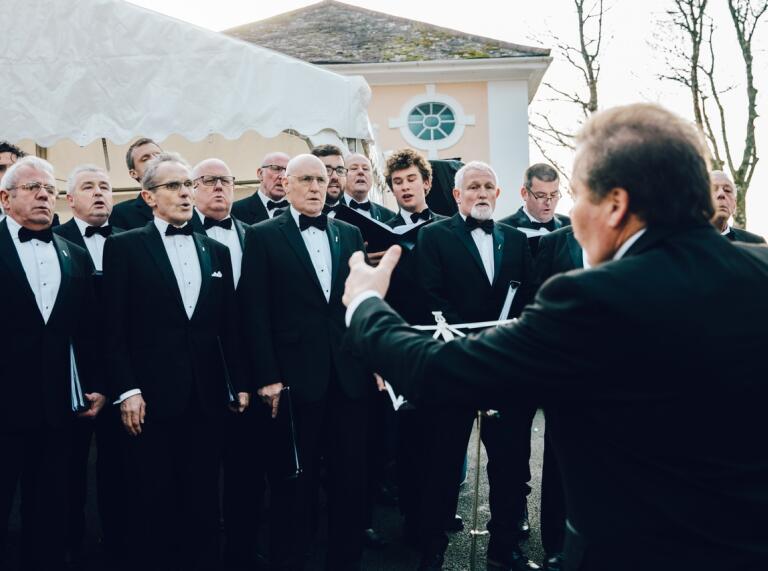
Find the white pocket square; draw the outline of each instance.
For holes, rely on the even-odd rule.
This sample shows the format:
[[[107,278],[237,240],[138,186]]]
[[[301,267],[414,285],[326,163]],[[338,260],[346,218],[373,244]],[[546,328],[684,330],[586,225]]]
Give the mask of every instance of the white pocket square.
[[[221,271],[216,271],[211,274],[211,277],[221,278],[223,277]]]

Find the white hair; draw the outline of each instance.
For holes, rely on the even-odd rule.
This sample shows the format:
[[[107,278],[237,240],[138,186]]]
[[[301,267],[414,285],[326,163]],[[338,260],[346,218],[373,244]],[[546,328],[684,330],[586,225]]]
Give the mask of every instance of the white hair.
[[[202,169],[202,167],[207,165],[210,163],[218,163],[226,169],[231,175],[231,170],[227,164],[223,160],[213,157],[215,158],[208,158],[201,161],[194,166],[191,171],[191,178],[194,180],[198,178]]]
[[[26,156],[19,159],[12,165],[8,169],[0,182],[0,190],[7,190],[16,186],[18,178],[18,171],[23,168],[30,167],[37,171],[44,172],[54,178],[54,168],[52,164],[45,160],[36,156]]]
[[[178,164],[188,169],[190,168],[189,164],[184,160],[180,154],[171,152],[165,152],[159,154],[149,161],[141,181],[141,185],[143,189],[147,190],[154,185],[156,174],[158,169],[161,164],[169,162]]]
[[[484,172],[492,176],[496,184],[498,185],[498,178],[494,169],[487,163],[480,161],[470,161],[458,170],[455,175],[454,184],[454,188],[463,189],[463,183],[466,172],[473,170]]]
[[[81,173],[88,172],[92,172],[102,174],[108,178],[108,176],[105,170],[92,164],[77,165],[70,173],[67,180],[67,194],[71,195],[75,192],[76,179]]]

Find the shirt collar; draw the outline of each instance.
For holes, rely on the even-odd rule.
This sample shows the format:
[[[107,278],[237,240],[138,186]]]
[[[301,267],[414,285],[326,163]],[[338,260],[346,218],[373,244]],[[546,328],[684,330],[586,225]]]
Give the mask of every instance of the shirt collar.
[[[9,216],[5,219],[7,220],[7,226],[12,239],[14,240],[18,240],[18,234],[21,226],[16,220]]]
[[[731,231],[731,227],[727,225],[725,230],[721,232],[721,235],[725,236],[729,234]]]
[[[85,238],[85,230],[91,225],[76,216],[73,216],[73,219],[79,230],[81,235]],[[110,221],[106,220],[100,227],[108,225]]]
[[[156,216],[152,219],[157,229],[160,233],[160,235],[164,237],[167,229],[170,224],[167,222]],[[184,227],[190,222],[188,221],[180,227]]]
[[[345,205],[349,206],[351,200],[355,200],[358,204],[363,204],[369,202],[369,200],[367,196],[364,200],[360,201],[358,201],[348,193],[344,192],[343,196],[345,200]]]
[[[532,215],[527,209],[525,203],[522,207],[523,211],[529,219],[531,222],[538,223],[544,223],[543,221],[539,220]]]
[[[638,231],[629,237],[619,248],[613,256],[613,260],[618,260],[622,258],[635,242],[646,232],[647,228],[643,228]]]

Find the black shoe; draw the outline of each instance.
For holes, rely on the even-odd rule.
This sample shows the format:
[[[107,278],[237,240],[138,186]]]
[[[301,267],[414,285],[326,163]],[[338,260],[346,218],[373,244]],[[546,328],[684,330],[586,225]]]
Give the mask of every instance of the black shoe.
[[[385,547],[388,543],[383,537],[372,528],[368,528],[363,531],[363,544],[364,548],[373,549],[381,549]]]
[[[448,522],[445,528],[445,531],[450,533],[459,532],[464,530],[464,524],[463,520],[460,515],[455,515],[453,519]]]
[[[560,552],[547,558],[544,563],[543,570],[546,571],[561,571],[564,569],[563,564],[563,556]]]
[[[487,549],[487,567],[488,571],[495,571],[499,570],[510,571],[517,571],[536,570],[541,569],[539,565],[529,560],[522,552],[516,544],[504,546],[494,543],[492,538]]]
[[[416,571],[442,571],[444,560],[444,554],[439,552],[431,552],[423,555]]]
[[[528,509],[526,504],[523,513],[520,518],[517,522],[516,527],[517,531],[522,535],[526,536],[530,534],[530,529]]]

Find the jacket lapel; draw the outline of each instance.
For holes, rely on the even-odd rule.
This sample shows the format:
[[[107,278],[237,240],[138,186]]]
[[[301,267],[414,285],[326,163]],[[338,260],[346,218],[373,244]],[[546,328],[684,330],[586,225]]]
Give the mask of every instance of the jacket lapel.
[[[33,292],[29,284],[19,257],[7,227],[7,223],[4,219],[0,224],[0,263],[4,263],[9,272],[18,283],[24,296],[27,300],[35,309],[35,313],[39,316],[42,322],[42,316],[39,311],[34,296]]]
[[[203,243],[203,236],[193,233],[192,237],[196,248],[200,266],[201,276],[201,286],[195,310],[192,317],[195,317],[204,301],[207,298],[211,283],[212,264],[210,248]]]
[[[151,257],[163,276],[166,286],[170,288],[172,295],[177,302],[179,308],[186,316],[186,313],[176,279],[161,237],[154,223],[149,223],[142,230],[142,235]]]
[[[285,236],[288,243],[310,276],[313,282],[316,286],[316,291],[325,298],[322,291],[322,287],[319,281],[303,240],[300,231],[293,218],[289,209],[288,209],[279,216],[279,225]]]
[[[567,246],[574,268],[583,268],[583,253],[581,247],[575,238],[574,232],[569,232],[566,238]]]
[[[326,230],[329,242],[332,264],[331,270],[332,280],[331,289],[332,293],[337,283],[337,278],[339,270],[340,249],[341,249],[339,229],[335,225],[332,219],[328,219],[328,224]]]
[[[62,310],[62,301],[68,299],[71,286],[72,272],[72,264],[71,251],[66,240],[54,234],[53,239],[53,243],[58,257],[61,275],[60,284],[48,322],[49,323],[53,322],[57,316]]]
[[[501,274],[503,256],[504,252],[504,244],[505,236],[498,224],[494,224],[493,233],[494,259],[494,278],[493,285],[495,286],[498,281]]]
[[[460,215],[461,214],[455,214],[451,225],[453,231],[466,248],[474,260],[487,283],[487,275],[478,250],[476,245],[472,237],[465,227],[464,222]]]
[[[239,241],[242,250],[244,248],[245,230],[245,225],[241,221],[236,219],[237,218],[232,217],[233,222]]]

